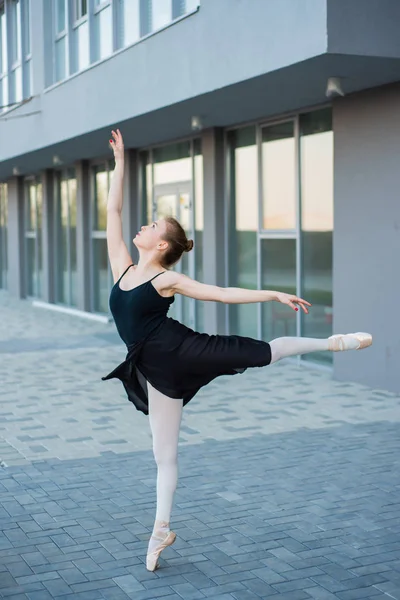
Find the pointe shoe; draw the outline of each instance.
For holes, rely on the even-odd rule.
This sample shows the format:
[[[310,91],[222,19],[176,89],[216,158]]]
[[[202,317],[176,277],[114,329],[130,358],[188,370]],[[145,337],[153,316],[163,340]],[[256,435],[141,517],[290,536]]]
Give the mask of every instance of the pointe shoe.
[[[347,334],[337,334],[329,337],[329,345],[328,349],[334,352],[351,350],[352,349],[360,350],[372,345],[372,338],[371,334],[362,332]],[[354,348],[352,342],[356,339],[358,343],[358,347]]]
[[[151,552],[147,554],[146,561],[146,566],[147,570],[151,571],[155,571],[159,566],[158,559],[161,553],[166,547],[171,546],[175,542],[176,538],[176,534],[172,531],[168,531],[164,537],[160,537],[157,535],[152,535],[152,539],[160,542],[155,549]]]

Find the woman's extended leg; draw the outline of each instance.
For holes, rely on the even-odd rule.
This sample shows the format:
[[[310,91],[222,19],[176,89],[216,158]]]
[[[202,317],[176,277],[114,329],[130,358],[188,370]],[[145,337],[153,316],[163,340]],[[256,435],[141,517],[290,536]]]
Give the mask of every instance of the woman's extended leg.
[[[157,504],[156,517],[153,532],[149,544],[147,558],[147,568],[152,571],[156,568],[159,555],[165,547],[172,544],[175,539],[175,534],[169,530],[169,526],[171,511],[178,478],[178,463],[177,465],[179,433],[182,416],[183,400],[170,398],[157,390],[148,383],[149,411],[149,418],[153,441],[153,451],[157,466]]]
[[[275,339],[270,342],[271,350],[271,364],[272,364],[284,358],[291,356],[321,351],[340,351],[361,349],[372,345],[372,335],[365,333],[356,333],[354,334],[337,335],[323,339],[295,337],[284,337]]]

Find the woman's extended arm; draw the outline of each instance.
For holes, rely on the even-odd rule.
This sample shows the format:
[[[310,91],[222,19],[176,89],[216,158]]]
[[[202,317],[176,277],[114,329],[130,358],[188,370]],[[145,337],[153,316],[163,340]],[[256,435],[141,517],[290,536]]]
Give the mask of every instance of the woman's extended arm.
[[[118,129],[112,132],[113,139],[109,141],[114,153],[115,161],[115,168],[113,173],[108,197],[107,208],[107,239],[108,253],[114,280],[116,282],[120,275],[132,262],[132,260],[125,243],[123,239],[121,214],[123,202],[124,153],[124,148],[122,136]]]
[[[312,305],[310,303],[294,295],[284,293],[276,291],[258,290],[252,290],[241,288],[225,288],[201,283],[181,274],[170,271],[161,284],[175,292],[198,300],[222,302],[228,304],[241,304],[262,302],[275,301],[285,304],[297,311],[297,304],[301,307],[305,313],[309,313],[307,307]]]

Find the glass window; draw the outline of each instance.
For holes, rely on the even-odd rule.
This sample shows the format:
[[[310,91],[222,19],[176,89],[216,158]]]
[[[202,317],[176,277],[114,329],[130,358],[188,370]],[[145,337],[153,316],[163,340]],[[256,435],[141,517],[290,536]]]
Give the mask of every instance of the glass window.
[[[262,289],[269,290],[275,290],[291,294],[296,294],[296,239],[261,239]],[[261,304],[262,314],[262,338],[269,341],[278,337],[296,335],[296,313],[284,305],[274,302],[267,302]]]
[[[2,107],[6,107],[9,103],[8,86],[8,75],[7,77],[8,68],[7,36],[6,21],[4,6],[1,6],[0,9],[0,112],[2,109]]]
[[[139,0],[124,0],[123,5],[123,37],[125,46],[133,43],[137,41],[140,37],[140,23]]]
[[[80,25],[76,28],[77,54],[77,70],[79,71],[84,69],[89,66],[90,62],[89,47],[89,35],[88,22],[86,21]]]
[[[160,184],[173,183],[177,181],[191,181],[192,177],[192,168],[190,154],[190,142],[183,142],[159,148],[157,148],[153,151],[154,169],[154,185]]]
[[[11,33],[11,62],[12,64],[21,60],[21,9],[20,0],[12,0],[10,7]]]
[[[66,7],[65,0],[56,0],[55,23],[55,28],[56,34],[60,34],[66,30]]]
[[[96,60],[100,60],[112,54],[113,50],[113,28],[112,9],[111,5],[107,5],[98,12],[95,16],[96,40]]]
[[[76,240],[76,180],[73,173],[57,174],[56,187],[56,253],[57,257],[56,280],[56,301],[70,306],[77,306],[77,263]]]
[[[8,216],[7,184],[0,183],[0,288],[7,289],[8,258],[7,238]]]
[[[107,217],[107,203],[109,184],[109,172],[102,167],[95,167],[95,200],[93,204],[93,229],[97,231],[106,231]]]
[[[87,0],[75,0],[75,20],[78,20],[86,15],[87,15]]]
[[[57,82],[62,80],[66,78],[67,74],[67,36],[65,36],[55,42],[55,81]]]
[[[93,310],[96,312],[106,313],[109,311],[108,302],[109,292],[112,285],[112,277],[108,259],[106,234],[107,212],[107,201],[110,182],[110,167],[108,164],[95,167],[93,170],[93,176],[94,190],[92,206],[92,257],[93,295]]]
[[[195,245],[195,278],[201,282],[204,281],[203,254],[204,211],[203,172],[203,161],[201,140],[199,139],[194,141],[194,190],[195,196],[194,201],[195,213],[194,217],[195,231],[194,243]],[[204,331],[204,302],[196,301],[196,328],[200,331]]]
[[[24,37],[25,53],[25,57],[28,57],[31,53],[31,46],[30,23],[30,0],[26,0],[24,7]]]
[[[42,293],[43,285],[42,248],[42,185],[38,182],[30,182],[26,184],[25,207],[25,264],[27,265],[26,276],[27,296],[34,297],[40,298]]]
[[[255,126],[229,132],[228,140],[229,144],[229,163],[228,167],[230,195],[229,238],[229,286],[234,287],[239,287],[251,289],[257,289],[257,243],[258,221],[258,176],[256,134]],[[235,305],[228,306],[231,333],[258,338],[257,315],[257,307],[253,304]]]
[[[20,65],[11,72],[10,76],[10,80],[13,92],[13,102],[21,102],[23,98],[23,91],[22,70],[22,66]]]
[[[263,191],[263,218],[262,229],[267,230],[285,230],[296,229],[296,176],[295,155],[294,122],[288,122],[262,128],[262,169]]]
[[[332,247],[333,225],[333,138],[331,109],[326,109],[300,116],[301,188],[301,232],[302,262],[301,295],[313,304],[312,310],[309,315],[302,317],[302,335],[309,337],[329,337],[332,333],[333,304],[332,299]],[[332,353],[317,353],[303,356],[304,360],[323,362],[332,362]]]
[[[151,8],[152,12],[151,17],[152,29],[153,31],[161,28],[168,24],[172,22],[172,0],[151,0]]]

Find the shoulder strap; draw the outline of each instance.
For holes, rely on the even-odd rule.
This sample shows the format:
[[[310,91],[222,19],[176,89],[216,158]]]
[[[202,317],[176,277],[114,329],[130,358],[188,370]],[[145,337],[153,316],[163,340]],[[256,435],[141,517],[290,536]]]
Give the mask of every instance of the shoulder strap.
[[[157,277],[162,274],[166,272],[167,271],[163,271],[157,274],[152,278],[148,281],[152,281]]]
[[[134,264],[130,264],[132,265],[129,265],[119,278],[118,280],[119,282],[122,278],[133,265],[134,267]]]

